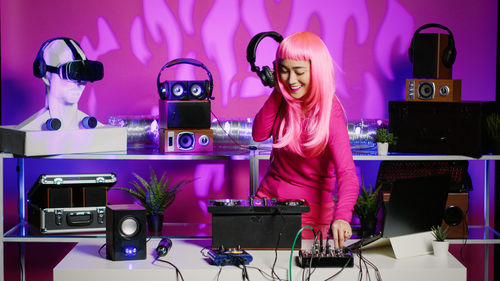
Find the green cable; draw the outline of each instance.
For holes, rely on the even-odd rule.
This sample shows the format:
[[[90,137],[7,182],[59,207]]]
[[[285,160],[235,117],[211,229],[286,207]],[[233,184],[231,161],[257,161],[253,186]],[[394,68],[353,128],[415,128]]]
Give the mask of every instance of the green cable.
[[[297,239],[302,231],[307,228],[311,229],[314,233],[314,229],[310,226],[304,226],[298,231],[295,237],[294,241],[292,245],[290,256],[289,265],[289,281],[292,281],[292,264],[293,252]]]

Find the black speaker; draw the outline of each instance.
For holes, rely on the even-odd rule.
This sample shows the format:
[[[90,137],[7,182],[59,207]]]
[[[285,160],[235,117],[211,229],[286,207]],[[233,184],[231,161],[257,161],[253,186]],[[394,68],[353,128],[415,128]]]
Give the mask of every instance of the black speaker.
[[[390,101],[389,106],[389,129],[397,139],[397,143],[388,147],[391,152],[437,154],[463,155],[478,158],[482,155],[491,152],[491,144],[486,131],[486,117],[492,114],[495,109],[495,102],[402,102]]]
[[[409,51],[410,60],[413,64],[413,78],[442,79],[452,79],[452,67],[456,58],[456,49],[452,32],[445,26],[438,24],[426,24],[416,30],[412,39]],[[448,34],[432,33],[419,33],[423,30],[429,28],[439,28],[448,32]]]
[[[163,100],[159,99],[160,123],[160,128],[165,129],[210,129],[211,124],[210,120],[211,110],[211,102],[207,100],[199,100],[195,101],[185,100]]]
[[[133,204],[126,204],[122,205],[108,205],[106,209],[106,258],[113,261],[126,260],[138,260],[146,258],[146,211],[143,207]]]
[[[446,207],[443,219],[443,225],[449,229],[448,238],[453,239],[466,239],[468,236],[468,208],[469,193],[449,193],[448,198],[446,203]]]

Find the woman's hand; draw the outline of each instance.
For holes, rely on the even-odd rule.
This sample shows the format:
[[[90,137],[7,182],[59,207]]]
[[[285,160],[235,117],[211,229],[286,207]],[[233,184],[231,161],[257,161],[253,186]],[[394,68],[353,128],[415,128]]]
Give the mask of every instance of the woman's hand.
[[[337,249],[342,249],[343,247],[344,242],[352,236],[352,229],[350,225],[347,221],[339,219],[333,222],[331,226],[331,230],[333,235],[334,241],[334,248]]]

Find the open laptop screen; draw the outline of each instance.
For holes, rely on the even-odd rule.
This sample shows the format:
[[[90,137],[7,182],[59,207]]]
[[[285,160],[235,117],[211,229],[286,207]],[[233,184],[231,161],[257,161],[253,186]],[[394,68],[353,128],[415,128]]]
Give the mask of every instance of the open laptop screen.
[[[395,181],[391,193],[384,223],[383,237],[391,237],[420,232],[430,231],[431,227],[440,225],[443,219],[450,182],[449,176],[433,176],[421,178],[405,179]]]

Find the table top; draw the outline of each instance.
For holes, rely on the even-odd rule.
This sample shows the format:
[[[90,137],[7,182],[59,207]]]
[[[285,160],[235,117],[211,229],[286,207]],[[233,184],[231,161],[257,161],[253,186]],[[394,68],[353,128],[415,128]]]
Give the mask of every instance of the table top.
[[[78,243],[74,248],[54,269],[54,281],[71,280],[75,281],[92,280],[118,280],[122,281],[133,280],[175,280],[176,276],[175,268],[168,264],[154,260],[154,252],[160,239],[151,239],[147,244],[147,250],[148,254],[146,260],[122,261],[110,261],[105,258],[105,249],[98,250],[105,244],[105,239],[93,239]],[[441,258],[429,255],[399,259],[395,258],[391,248],[374,249],[363,251],[363,256],[377,267],[383,281],[394,280],[466,280],[466,268],[449,253],[447,257]],[[227,280],[242,280],[242,269],[235,266],[228,266],[218,267],[209,263],[209,259],[200,252],[211,245],[211,239],[173,239],[173,246],[167,255],[161,259],[172,262],[180,271],[185,280]],[[266,274],[270,275],[276,252],[265,250],[249,250],[248,253],[253,257],[253,261],[247,266],[248,275],[250,280],[271,280]],[[276,264],[274,270],[281,280],[290,280],[288,275],[290,258],[290,250],[278,250]],[[343,280],[358,280],[360,272],[360,263],[358,255],[354,255],[354,267],[345,269],[338,275]],[[326,280],[341,270],[341,268],[318,268],[311,274],[311,280]],[[297,266],[295,260],[299,251],[295,250],[293,254],[292,271],[292,280],[302,280],[303,269]],[[368,266],[368,273],[372,280],[376,280],[376,272]],[[363,276],[368,280],[366,268],[363,264]]]

